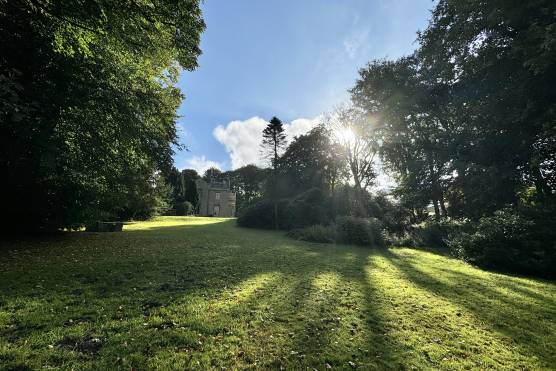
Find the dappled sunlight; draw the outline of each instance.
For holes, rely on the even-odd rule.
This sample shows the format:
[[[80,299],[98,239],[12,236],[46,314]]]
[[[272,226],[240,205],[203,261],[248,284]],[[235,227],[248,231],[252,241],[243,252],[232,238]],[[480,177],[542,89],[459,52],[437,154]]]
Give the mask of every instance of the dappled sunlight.
[[[234,218],[199,217],[193,216],[189,217],[186,216],[182,217],[158,217],[148,221],[131,223],[124,226],[124,231],[129,231],[148,230],[157,228],[187,226],[202,226],[234,220]]]
[[[394,254],[387,252],[380,256],[373,256],[369,270],[369,282],[382,282],[374,288],[391,299],[383,304],[390,309],[384,312],[393,323],[401,321],[403,325],[397,329],[396,341],[418,350],[435,364],[452,367],[458,364],[467,364],[471,367],[485,366],[498,368],[511,362],[515,365],[531,363],[540,366],[549,364],[546,353],[533,356],[521,345],[517,347],[522,352],[516,353],[516,346],[503,328],[511,321],[517,320],[520,328],[520,336],[527,336],[523,328],[524,322],[519,320],[515,299],[508,301],[511,296],[498,296],[494,293],[485,292],[477,283],[459,279],[454,279],[435,271],[434,265],[440,261],[423,260],[417,269],[410,259],[402,260]],[[419,331],[420,343],[411,342],[407,344],[408,335],[415,331]],[[487,345],[496,354],[482,354],[483,350],[479,350],[478,345]],[[533,339],[523,340],[518,344],[528,344]],[[527,317],[531,317],[531,312],[522,312]],[[483,364],[485,358],[489,360],[490,364]],[[514,313],[505,319],[505,314]],[[548,330],[545,336],[551,336]]]
[[[454,288],[471,288],[476,292],[482,292],[486,290],[491,293],[496,293],[498,297],[519,297],[520,300],[512,300],[517,303],[526,304],[532,300],[545,307],[556,307],[556,289],[549,290],[542,281],[526,278],[494,273],[481,270],[458,260],[452,259],[450,265],[445,264],[447,258],[432,254],[419,252],[415,250],[405,249],[396,249],[391,252],[398,259],[402,259],[420,273],[429,275],[442,284]]]
[[[461,262],[431,253],[408,249],[378,250],[351,246],[308,243],[288,239],[282,233],[239,228],[225,219],[176,217],[138,223],[137,233],[71,233],[46,245],[29,242],[25,247],[34,249],[31,255],[27,249],[0,253],[0,279],[11,284],[2,288],[0,304],[0,346],[10,345],[22,358],[49,360],[52,353],[60,363],[84,366],[82,353],[61,348],[57,344],[65,339],[86,339],[92,336],[102,341],[103,369],[119,364],[133,367],[133,359],[140,359],[143,367],[257,369],[302,369],[351,368],[350,361],[359,369],[411,368],[503,368],[509,364],[524,368],[530,364],[538,368],[554,363],[555,301],[556,286],[547,282],[484,272]],[[129,361],[110,359],[107,355],[115,354]],[[33,266],[35,275],[24,275]],[[35,353],[38,348],[50,353]]]
[[[360,362],[363,352],[368,347],[365,343],[365,325],[360,316],[360,311],[363,306],[363,298],[360,285],[355,281],[345,279],[339,271],[325,271],[306,278],[310,289],[304,291],[304,295],[296,297],[297,318],[301,323],[302,328],[291,334],[291,352],[301,358],[305,360],[305,364],[322,367],[323,361],[333,367],[344,367],[350,362]]]

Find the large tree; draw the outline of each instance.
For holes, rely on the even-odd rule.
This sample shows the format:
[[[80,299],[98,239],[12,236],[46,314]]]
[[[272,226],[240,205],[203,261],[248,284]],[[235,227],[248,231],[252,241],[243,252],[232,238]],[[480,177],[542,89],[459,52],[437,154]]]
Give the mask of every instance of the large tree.
[[[368,125],[376,128],[375,136],[380,143],[380,152],[386,168],[394,174],[398,184],[396,192],[404,204],[408,205],[416,215],[430,202],[433,206],[437,220],[446,215],[444,182],[449,174],[448,167],[450,159],[447,149],[451,139],[450,118],[446,112],[440,112],[437,107],[442,105],[439,85],[427,80],[426,75],[421,71],[417,58],[400,58],[396,62],[382,61],[373,61],[360,71],[360,77],[352,91],[352,97],[357,106],[363,108],[368,115],[375,120]]]
[[[556,191],[556,113],[556,94],[552,87],[556,79],[555,6],[553,2],[540,0],[535,2],[442,0],[436,5],[430,25],[419,37],[420,47],[412,56],[394,61],[374,61],[360,71],[360,78],[352,91],[353,101],[380,122],[381,153],[388,167],[396,173],[399,185],[397,194],[418,209],[431,200],[437,220],[449,212],[454,216],[477,219],[509,204],[517,204],[521,193],[532,186],[539,202],[552,197]]]
[[[1,192],[3,211],[14,223],[3,223],[3,227],[14,225],[38,228],[58,228],[101,218],[116,218],[126,206],[145,198],[146,194],[156,192],[158,182],[153,180],[158,172],[171,165],[172,144],[176,144],[176,110],[183,97],[175,86],[180,68],[191,70],[197,66],[200,34],[204,27],[198,0],[176,1],[169,0],[112,2],[93,0],[79,1],[20,0],[2,2],[0,8],[0,171],[4,175]]]
[[[331,130],[323,125],[319,125],[308,133],[294,138],[280,159],[279,175],[282,194],[289,196],[303,192],[311,188],[318,188],[328,195],[333,194],[335,187],[347,179],[347,168],[345,152],[339,144],[334,142]]]
[[[420,36],[420,48],[417,55],[422,66],[421,70],[436,77],[436,82],[449,88],[449,101],[446,107],[453,107],[450,114],[454,124],[453,172],[458,175],[455,180],[456,196],[451,203],[461,205],[463,214],[478,217],[508,204],[515,204],[521,189],[530,185],[534,187],[539,201],[551,197],[556,191],[556,93],[553,87],[556,79],[556,2],[547,0],[527,1],[442,1],[436,6],[429,26]]]
[[[353,106],[346,106],[337,109],[330,117],[328,125],[331,129],[334,143],[343,149],[352,180],[354,182],[359,213],[362,217],[367,215],[366,198],[367,189],[372,185],[376,178],[376,156],[378,152],[378,138],[376,134],[377,129],[376,122],[373,117],[359,107]]]
[[[223,177],[230,180],[231,188],[236,194],[236,209],[239,214],[247,206],[260,199],[263,195],[265,183],[266,183],[269,173],[268,169],[263,169],[253,165],[246,165],[246,166],[230,171],[223,173]]]

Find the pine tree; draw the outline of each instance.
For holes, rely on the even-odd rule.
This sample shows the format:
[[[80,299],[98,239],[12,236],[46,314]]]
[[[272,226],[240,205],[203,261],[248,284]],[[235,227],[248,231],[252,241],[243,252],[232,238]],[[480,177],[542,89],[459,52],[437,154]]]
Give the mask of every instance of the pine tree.
[[[273,170],[275,171],[278,165],[279,151],[286,146],[287,143],[282,122],[277,117],[273,117],[267,126],[263,131],[263,139],[262,143],[263,151],[266,156],[270,157]]]
[[[277,183],[277,172],[279,156],[279,151],[286,146],[287,143],[282,122],[277,117],[273,117],[267,126],[263,131],[263,139],[262,143],[263,151],[267,156],[271,158],[272,172],[270,191],[270,196],[274,203],[274,219],[275,229],[278,229],[279,223],[278,224]]]

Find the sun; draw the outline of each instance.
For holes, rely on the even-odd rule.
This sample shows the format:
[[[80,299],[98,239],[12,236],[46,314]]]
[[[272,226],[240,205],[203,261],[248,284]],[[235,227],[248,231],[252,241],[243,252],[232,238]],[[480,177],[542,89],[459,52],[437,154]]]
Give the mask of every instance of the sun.
[[[339,142],[343,145],[347,146],[355,142],[356,138],[356,136],[354,132],[349,128],[342,127],[344,128],[339,128],[334,130],[333,133],[334,136],[337,140]]]

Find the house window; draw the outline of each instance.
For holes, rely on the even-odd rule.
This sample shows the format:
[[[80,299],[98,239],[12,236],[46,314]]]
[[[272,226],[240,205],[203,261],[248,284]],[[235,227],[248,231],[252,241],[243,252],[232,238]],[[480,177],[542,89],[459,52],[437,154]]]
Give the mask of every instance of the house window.
[[[215,200],[220,200],[220,194],[221,193],[217,192],[215,194]]]

